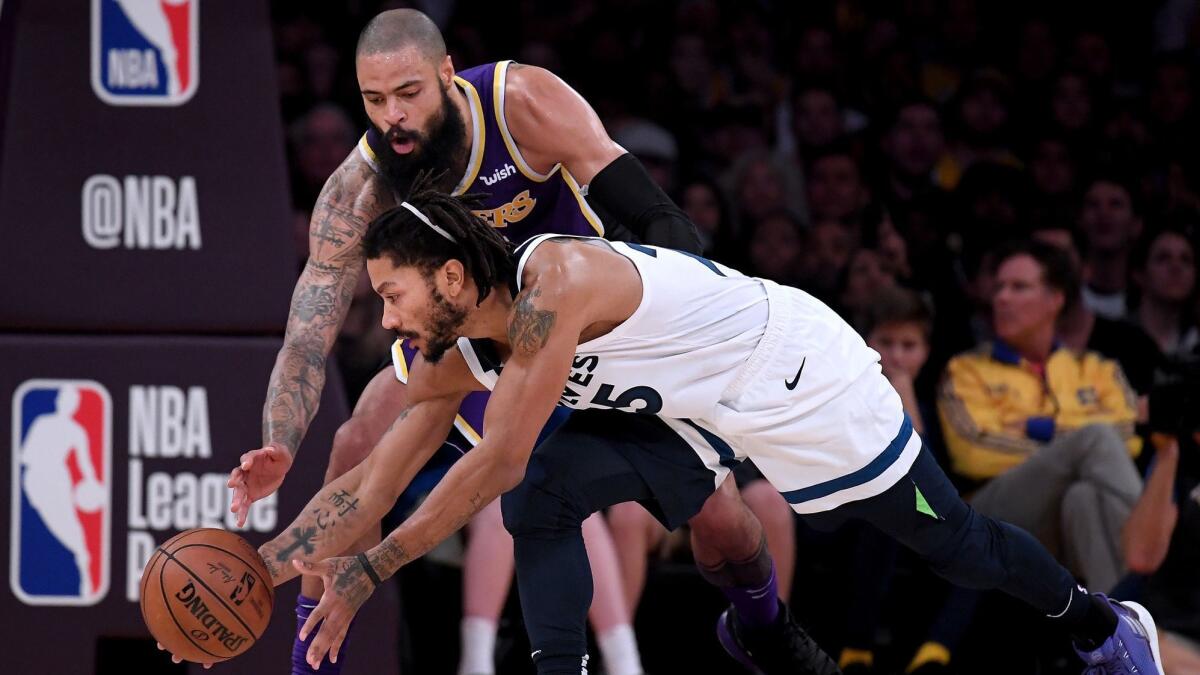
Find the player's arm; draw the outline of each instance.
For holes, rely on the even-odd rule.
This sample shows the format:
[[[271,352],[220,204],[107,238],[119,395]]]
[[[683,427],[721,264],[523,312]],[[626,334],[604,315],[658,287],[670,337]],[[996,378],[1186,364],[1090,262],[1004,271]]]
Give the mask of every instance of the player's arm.
[[[653,180],[639,161],[610,138],[596,112],[580,94],[552,73],[539,67],[511,64],[508,69],[505,91],[505,118],[509,129],[523,156],[540,171],[561,162],[579,184],[587,187],[586,195],[628,228],[643,242],[696,253],[703,251],[694,225]]]
[[[377,581],[390,577],[403,565],[416,559],[465,525],[479,510],[521,481],[535,441],[562,393],[581,331],[584,300],[573,293],[560,268],[542,275],[518,295],[509,318],[508,338],[512,351],[490,399],[485,418],[485,433],[481,442],[454,465],[414,514],[365,555],[369,568],[356,558],[337,558],[316,563],[300,563],[305,573],[322,576],[327,589],[300,633],[304,640],[320,621],[325,621],[309,646],[308,662],[319,663],[327,651],[335,657],[351,618],[375,588]]]
[[[237,492],[232,507],[242,521],[250,503],[275,491],[282,481],[318,408],[325,380],[326,360],[349,308],[357,279],[365,264],[360,242],[371,219],[391,205],[395,198],[380,186],[369,166],[354,151],[325,183],[312,213],[309,235],[309,256],[293,292],[283,344],[270,377],[263,409],[262,448],[244,453],[228,484],[245,486],[246,490]]]
[[[372,170],[354,151],[326,182],[314,207],[309,230],[309,256],[293,292],[283,345],[270,378],[263,414],[263,443],[283,449],[294,455],[318,407],[325,379],[325,362],[349,308],[357,278],[365,264],[361,241],[370,220],[390,205],[394,198],[379,186]]]
[[[364,461],[320,490],[301,511],[300,515],[273,540],[258,549],[271,574],[273,583],[277,586],[298,574],[289,561],[303,559],[321,559],[343,552],[366,531],[367,527],[379,522],[420,469],[443,443],[463,398],[469,391],[479,388],[459,353],[452,352],[436,367],[419,358],[413,365],[408,387],[409,403]]]

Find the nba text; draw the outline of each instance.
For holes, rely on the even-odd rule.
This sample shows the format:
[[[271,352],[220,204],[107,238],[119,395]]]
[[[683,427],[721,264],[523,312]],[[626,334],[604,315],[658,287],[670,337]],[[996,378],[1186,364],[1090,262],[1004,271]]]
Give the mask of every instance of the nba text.
[[[200,473],[170,470],[174,461],[185,466],[194,466],[195,460],[212,458],[207,395],[204,387],[146,386],[134,385],[129,392],[128,527],[126,598],[132,602],[138,601],[140,575],[159,541],[164,540],[176,531],[200,527],[212,527],[236,530],[236,516],[228,510],[231,492],[226,486],[229,474],[222,472]],[[277,520],[276,495],[272,494],[252,506],[245,529],[264,532],[275,530]]]
[[[88,245],[97,249],[118,248],[152,250],[177,249],[200,249],[201,240],[196,183],[193,176],[184,176],[177,179],[167,176],[126,176],[122,179],[106,174],[90,176],[83,184],[81,201],[82,233]]]

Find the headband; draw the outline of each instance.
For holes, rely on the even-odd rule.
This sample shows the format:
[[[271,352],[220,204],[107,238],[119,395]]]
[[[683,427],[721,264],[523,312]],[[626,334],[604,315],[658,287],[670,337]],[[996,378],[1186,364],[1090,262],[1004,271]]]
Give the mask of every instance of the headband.
[[[445,238],[453,243],[457,243],[455,239],[446,231],[442,228],[434,224],[427,216],[409,202],[405,201],[400,205],[407,209],[426,225]]]

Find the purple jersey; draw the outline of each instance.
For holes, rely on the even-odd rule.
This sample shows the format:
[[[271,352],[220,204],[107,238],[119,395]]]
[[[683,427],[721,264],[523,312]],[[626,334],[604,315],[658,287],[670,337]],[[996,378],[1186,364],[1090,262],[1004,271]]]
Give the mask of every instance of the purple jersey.
[[[476,212],[516,245],[544,232],[603,237],[604,229],[600,219],[588,205],[577,182],[565,167],[558,163],[545,174],[540,174],[527,164],[509,133],[504,114],[504,88],[510,60],[461,70],[453,80],[470,103],[472,140],[467,169],[452,194],[477,193],[483,195],[483,209]],[[476,392],[466,397],[454,424],[473,445],[479,441],[488,393]],[[373,127],[360,140],[358,147],[361,156],[378,171],[375,152],[383,150],[386,142]],[[416,352],[408,343],[398,341],[391,351],[397,378],[406,383],[408,368]]]

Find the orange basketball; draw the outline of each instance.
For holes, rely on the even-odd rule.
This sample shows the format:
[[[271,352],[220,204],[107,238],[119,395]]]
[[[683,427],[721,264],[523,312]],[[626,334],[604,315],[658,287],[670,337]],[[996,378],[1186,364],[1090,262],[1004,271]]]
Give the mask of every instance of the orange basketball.
[[[141,608],[144,620],[152,635],[171,653],[191,662],[217,662],[229,659],[245,651],[259,639],[268,625],[274,598],[270,576],[256,549],[238,535],[220,529],[193,529],[177,535],[158,548],[148,562],[141,579]]]

